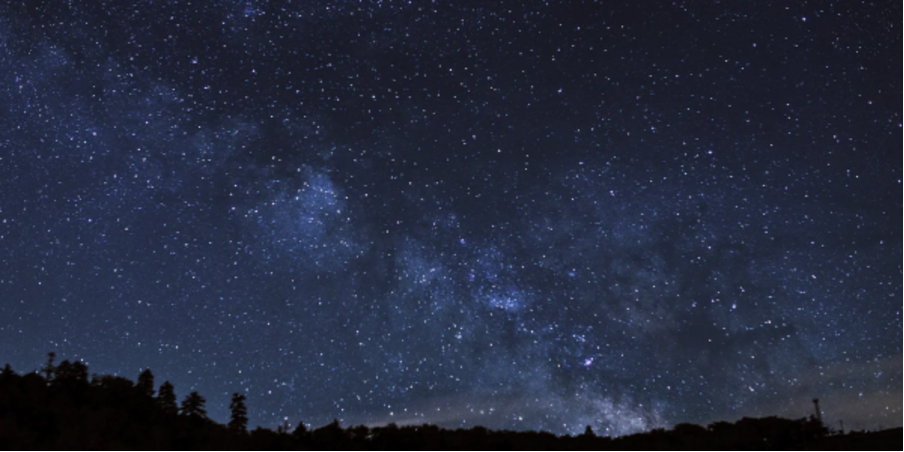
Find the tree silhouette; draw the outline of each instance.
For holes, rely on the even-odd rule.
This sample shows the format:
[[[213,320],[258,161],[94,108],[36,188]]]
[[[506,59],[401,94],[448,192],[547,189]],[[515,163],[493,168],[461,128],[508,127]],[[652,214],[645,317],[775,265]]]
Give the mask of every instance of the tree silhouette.
[[[247,416],[247,409],[245,403],[246,398],[244,395],[237,393],[233,393],[230,405],[231,415],[228,425],[230,429],[234,432],[243,434],[247,432],[248,419]]]
[[[11,367],[10,364],[7,363],[0,372],[0,376],[4,378],[10,379],[15,376],[16,376],[16,374]]]
[[[289,434],[289,432],[291,428],[291,426],[288,420],[284,420],[283,424],[278,426],[276,432],[281,435],[285,434]]]
[[[206,402],[205,398],[195,391],[193,391],[182,401],[180,410],[182,415],[197,419],[203,419],[207,417],[207,413],[205,407]]]
[[[56,355],[54,352],[49,352],[47,355],[47,360],[44,366],[41,370],[44,375],[46,380],[50,382],[53,378],[55,373],[55,368],[54,363]]]
[[[334,418],[334,421],[327,425],[314,430],[310,433],[315,441],[322,444],[339,445],[345,442],[348,438],[345,431],[341,426],[338,420]]]
[[[305,439],[309,436],[309,432],[307,427],[303,421],[298,423],[295,429],[292,433],[293,439],[300,440]]]
[[[88,382],[88,367],[83,363],[79,361],[72,362],[65,360],[53,369],[52,373],[55,374],[54,381],[65,382]]]
[[[706,427],[688,424],[615,438],[597,436],[589,425],[581,435],[559,437],[547,432],[494,431],[478,426],[468,429],[448,430],[429,425],[342,428],[338,420],[312,431],[301,422],[291,434],[288,423],[273,429],[259,427],[248,433],[246,397],[239,393],[233,394],[230,406],[232,416],[227,426],[208,419],[204,399],[196,391],[189,394],[181,404],[181,417],[172,383],[163,382],[154,398],[147,396],[153,389],[153,374],[143,370],[138,383],[119,376],[96,375],[87,383],[87,366],[81,362],[64,361],[55,366],[51,356],[45,369],[50,369],[53,378],[49,383],[42,371],[18,375],[8,364],[0,369],[0,449],[24,450],[346,450],[896,450],[900,448],[901,429],[867,433],[832,434],[817,417],[793,420],[774,417],[741,419],[733,423],[717,422]]]
[[[173,385],[169,381],[165,381],[159,388],[156,399],[159,406],[165,414],[173,415],[177,414],[178,410],[176,403],[176,397]]]
[[[139,374],[136,384],[136,387],[140,389],[144,393],[148,395],[149,397],[153,397],[154,393],[154,376],[150,369],[146,369]]]

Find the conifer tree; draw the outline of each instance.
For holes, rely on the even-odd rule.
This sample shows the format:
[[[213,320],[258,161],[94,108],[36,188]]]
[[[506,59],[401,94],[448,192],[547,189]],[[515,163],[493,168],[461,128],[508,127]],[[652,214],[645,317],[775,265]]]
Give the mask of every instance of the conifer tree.
[[[54,363],[56,355],[54,352],[49,352],[47,356],[47,360],[44,367],[41,370],[44,375],[46,380],[48,381],[52,380],[55,374],[56,367],[55,367]]]
[[[136,386],[138,388],[144,393],[150,397],[153,397],[154,393],[154,376],[150,369],[146,369],[140,373],[137,379]]]
[[[0,381],[4,380],[8,380],[12,379],[16,375],[12,368],[11,368],[10,364],[7,363],[0,372]]]
[[[305,423],[302,421],[300,421],[292,434],[296,439],[300,439],[308,436],[309,432],[307,427]]]
[[[167,414],[173,415],[177,414],[178,410],[176,402],[176,397],[173,385],[169,381],[165,381],[159,388],[156,399],[163,412]]]
[[[230,404],[231,416],[228,426],[233,431],[237,433],[246,433],[247,431],[248,420],[247,415],[247,408],[245,404],[246,397],[243,395],[238,393],[234,393]]]
[[[180,410],[181,414],[189,417],[198,419],[207,417],[207,413],[205,408],[206,400],[198,392],[193,391],[182,401]]]

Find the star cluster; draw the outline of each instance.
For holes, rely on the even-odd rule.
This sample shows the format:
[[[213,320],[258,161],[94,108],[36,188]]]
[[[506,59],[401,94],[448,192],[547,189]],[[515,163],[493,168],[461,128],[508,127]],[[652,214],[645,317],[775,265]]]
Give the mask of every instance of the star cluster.
[[[326,423],[337,417],[344,424],[418,423],[578,433],[587,425],[614,436],[682,422],[704,423],[755,415],[808,416],[812,397],[821,397],[827,420],[858,428],[901,425],[902,118],[900,3],[647,2],[249,1],[8,3],[0,8],[0,357],[18,369],[36,369],[47,351],[88,361],[92,371],[134,377],[147,366],[183,394],[195,389],[207,397],[212,418],[225,421],[231,392],[247,393],[252,424]]]

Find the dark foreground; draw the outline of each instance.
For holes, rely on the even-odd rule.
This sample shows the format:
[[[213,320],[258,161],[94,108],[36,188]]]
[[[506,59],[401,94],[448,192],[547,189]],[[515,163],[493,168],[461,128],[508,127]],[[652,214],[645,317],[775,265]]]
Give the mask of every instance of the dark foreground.
[[[544,432],[491,431],[483,428],[448,430],[429,425],[399,427],[392,424],[376,428],[361,426],[344,428],[337,422],[312,430],[301,424],[295,428],[285,426],[274,430],[259,428],[248,432],[243,395],[233,395],[232,418],[228,426],[207,419],[203,397],[193,392],[177,407],[172,385],[165,383],[155,390],[152,373],[144,371],[136,383],[121,377],[93,376],[89,381],[87,367],[79,363],[64,362],[55,367],[51,359],[41,373],[18,375],[7,366],[0,374],[0,449],[45,449],[265,450],[654,450],[902,450],[902,429],[842,434],[831,432],[815,419],[788,420],[774,417],[755,419],[746,418],[734,423],[718,422],[705,427],[683,423],[670,430],[659,430],[618,438],[596,436],[589,427],[583,435],[558,437]]]
[[[904,432],[901,428],[865,433],[859,432],[843,435],[828,437],[814,443],[811,449],[816,450],[902,450],[902,435]]]

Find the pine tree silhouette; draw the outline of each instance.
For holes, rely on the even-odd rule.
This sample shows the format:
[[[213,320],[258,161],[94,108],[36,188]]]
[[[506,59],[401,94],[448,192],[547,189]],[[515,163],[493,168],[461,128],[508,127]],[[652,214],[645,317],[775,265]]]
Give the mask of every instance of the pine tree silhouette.
[[[303,421],[298,423],[295,429],[292,433],[292,436],[296,439],[301,439],[305,438],[310,435],[307,427]]]
[[[146,369],[140,373],[137,379],[136,386],[138,388],[144,393],[148,395],[149,397],[153,397],[154,393],[154,376],[150,369]]]
[[[205,398],[195,391],[192,391],[182,402],[180,411],[182,415],[197,419],[203,419],[207,417],[207,413],[205,407],[206,402]]]
[[[176,403],[176,397],[173,385],[169,381],[165,381],[159,388],[156,399],[163,412],[170,415],[174,415],[178,413],[178,409]]]
[[[0,376],[7,378],[11,378],[15,376],[16,376],[16,374],[11,367],[10,364],[7,363],[0,372]]]
[[[247,432],[248,419],[247,416],[247,409],[245,403],[246,397],[243,395],[238,393],[234,393],[230,402],[231,417],[228,426],[234,432],[243,434]]]
[[[291,426],[288,420],[284,420],[283,424],[278,426],[277,425],[277,430],[276,430],[278,434],[288,434],[290,429],[291,429]]]
[[[55,373],[55,367],[54,363],[56,355],[54,352],[49,352],[47,355],[47,360],[44,367],[41,370],[44,375],[46,380],[50,382],[53,378]]]

